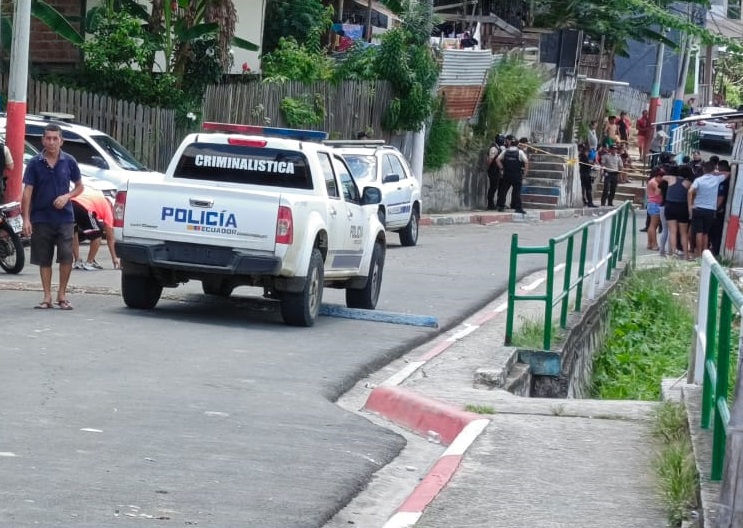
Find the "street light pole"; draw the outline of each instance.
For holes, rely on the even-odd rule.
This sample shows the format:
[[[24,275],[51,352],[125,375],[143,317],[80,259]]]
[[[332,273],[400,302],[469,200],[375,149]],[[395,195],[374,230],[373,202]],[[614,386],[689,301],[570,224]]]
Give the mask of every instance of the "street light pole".
[[[10,174],[5,195],[6,201],[20,201],[22,189],[22,180],[25,127],[28,75],[28,66],[30,31],[31,0],[16,0],[15,5],[10,63],[6,131],[6,142],[14,161],[14,167]]]

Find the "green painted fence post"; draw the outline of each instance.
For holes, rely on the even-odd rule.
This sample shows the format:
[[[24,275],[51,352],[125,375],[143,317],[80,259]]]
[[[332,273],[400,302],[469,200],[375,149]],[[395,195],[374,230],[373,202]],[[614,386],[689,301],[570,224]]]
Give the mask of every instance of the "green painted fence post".
[[[709,282],[708,299],[699,301],[708,303],[707,322],[705,330],[706,334],[704,376],[702,400],[701,425],[701,429],[709,429],[711,412],[713,411],[715,394],[714,393],[715,387],[712,386],[712,380],[709,371],[709,363],[713,364],[716,357],[716,350],[717,304],[718,280],[714,273],[710,273]]]
[[[729,381],[730,354],[732,315],[732,306],[731,299],[723,288],[718,328],[717,357],[717,376],[714,400],[715,421],[713,435],[713,446],[711,480],[721,480],[723,475],[726,439],[726,422],[722,419],[720,406],[724,403],[726,405]]]
[[[568,239],[566,253],[566,259],[562,294],[561,307],[560,324],[563,329],[567,327],[567,320],[569,300],[569,295],[571,283],[571,273],[573,260],[574,240],[574,234],[571,234]]]
[[[512,343],[514,320],[515,294],[516,286],[516,278],[518,250],[518,234],[514,233],[511,240],[511,244],[509,268],[508,296],[507,303],[507,317],[506,324],[505,345],[509,345]]]
[[[552,237],[549,241],[549,246],[547,258],[547,268],[546,291],[545,306],[543,342],[543,346],[544,350],[550,350],[551,346],[551,338],[553,305],[554,277],[555,247],[555,241]]]

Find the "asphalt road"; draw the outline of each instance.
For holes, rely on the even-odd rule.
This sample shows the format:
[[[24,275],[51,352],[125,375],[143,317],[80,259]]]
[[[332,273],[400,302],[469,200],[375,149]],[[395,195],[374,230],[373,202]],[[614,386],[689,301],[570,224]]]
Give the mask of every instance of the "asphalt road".
[[[73,272],[73,312],[32,309],[40,299],[36,267],[28,265],[20,276],[0,275],[3,320],[0,361],[0,526],[75,526],[97,528],[117,526],[132,518],[169,520],[177,525],[218,527],[259,526],[263,528],[320,527],[367,484],[376,470],[393,460],[406,442],[402,437],[336,406],[333,401],[361,378],[476,311],[506,289],[510,235],[518,232],[523,244],[545,245],[548,239],[588,219],[572,218],[549,222],[423,227],[419,247],[401,248],[392,234],[378,309],[438,317],[439,330],[323,317],[311,330],[283,326],[276,304],[243,294],[259,294],[258,290],[238,289],[231,300],[201,296],[198,282],[172,291],[150,312],[127,310],[117,295],[118,271]],[[520,266],[522,276],[545,267],[544,259],[529,255]],[[326,291],[325,302],[342,303],[343,291]],[[111,265],[104,253],[98,261]]]

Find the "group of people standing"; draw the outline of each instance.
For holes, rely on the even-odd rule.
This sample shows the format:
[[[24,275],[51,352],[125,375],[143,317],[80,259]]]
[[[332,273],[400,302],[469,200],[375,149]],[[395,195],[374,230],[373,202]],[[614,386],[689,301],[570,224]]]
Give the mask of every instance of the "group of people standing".
[[[517,139],[512,135],[505,136],[498,134],[488,150],[488,175],[489,183],[487,197],[487,210],[504,211],[506,199],[510,189],[511,197],[510,206],[516,213],[525,214],[521,198],[521,189],[524,177],[529,167],[529,161],[526,152],[528,145],[528,138]]]
[[[662,152],[659,164],[651,170],[650,177],[647,184],[648,224],[643,231],[647,231],[647,249],[658,250],[661,256],[681,255],[688,260],[700,257],[705,248],[717,256],[721,249],[724,218],[729,189],[730,163],[715,156],[704,162],[699,151],[695,151],[692,157],[685,157],[681,164],[677,164],[670,153]],[[657,237],[659,226],[661,237]]]

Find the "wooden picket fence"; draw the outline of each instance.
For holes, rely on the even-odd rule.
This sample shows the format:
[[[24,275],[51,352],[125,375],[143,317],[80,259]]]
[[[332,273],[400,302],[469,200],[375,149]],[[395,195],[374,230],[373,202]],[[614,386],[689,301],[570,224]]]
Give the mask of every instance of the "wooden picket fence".
[[[383,137],[381,119],[392,98],[391,88],[387,82],[346,81],[337,84],[325,83],[304,84],[296,82],[274,83],[224,84],[208,87],[204,100],[202,117],[203,121],[213,121],[272,126],[288,126],[280,110],[281,102],[287,97],[320,101],[326,111],[324,123],[313,128],[328,131],[333,138],[355,138],[358,131],[371,129],[376,137]],[[177,126],[174,110],[146,106],[39,81],[29,80],[27,102],[27,111],[30,115],[45,112],[67,113],[74,116],[74,121],[104,132],[118,141],[146,166],[155,170],[164,171],[177,147],[187,132]],[[1,93],[7,93],[7,76],[1,76],[0,84]]]
[[[174,110],[145,106],[120,100],[105,96],[59,86],[44,82],[30,80],[28,88],[27,113],[34,114],[45,112],[67,113],[74,115],[75,121],[106,133],[118,141],[146,166],[155,170],[164,170],[183,136],[183,132],[177,130]]]
[[[355,138],[358,131],[371,129],[376,137],[382,137],[381,120],[392,98],[392,90],[387,82],[346,81],[335,84],[322,82],[305,84],[299,82],[227,84],[208,86],[204,99],[203,116],[204,121],[211,121],[282,127],[288,126],[280,108],[281,102],[286,98],[302,99],[312,103],[320,100],[325,110],[323,123],[311,128],[328,131],[331,138],[344,139]]]

